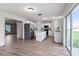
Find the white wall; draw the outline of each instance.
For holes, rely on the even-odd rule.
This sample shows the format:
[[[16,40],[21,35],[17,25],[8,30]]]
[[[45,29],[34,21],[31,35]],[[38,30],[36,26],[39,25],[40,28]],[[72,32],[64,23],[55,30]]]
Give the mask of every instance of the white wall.
[[[22,34],[23,30],[22,26],[22,22],[17,22],[17,38],[22,38]]]
[[[2,16],[0,16],[0,46],[5,45],[5,18]]]
[[[54,36],[54,19],[52,19],[51,24],[51,36],[55,37]]]
[[[41,21],[37,21],[36,24],[37,30],[40,31],[42,27],[42,22]]]
[[[56,29],[59,25],[58,24],[58,19],[54,19],[54,33]]]
[[[30,28],[35,29],[36,27],[36,23],[30,23]]]

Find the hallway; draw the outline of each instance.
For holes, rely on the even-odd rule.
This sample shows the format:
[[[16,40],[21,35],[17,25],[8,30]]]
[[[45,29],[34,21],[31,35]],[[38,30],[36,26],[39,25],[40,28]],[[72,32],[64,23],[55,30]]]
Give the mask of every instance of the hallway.
[[[43,41],[41,42],[35,41],[35,39],[29,40],[16,39],[16,36],[9,35],[7,36],[6,37],[7,42],[6,40],[7,44],[8,45],[0,47],[0,55],[5,56],[69,56],[69,53],[65,47],[64,47],[60,44],[55,43],[51,37],[49,37]]]

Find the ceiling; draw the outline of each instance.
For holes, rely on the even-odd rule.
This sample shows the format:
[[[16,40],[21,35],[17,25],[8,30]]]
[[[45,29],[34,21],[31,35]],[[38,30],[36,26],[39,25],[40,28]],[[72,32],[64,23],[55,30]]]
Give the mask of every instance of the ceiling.
[[[41,20],[48,21],[53,17],[58,16],[62,16],[63,13],[66,7],[69,3],[0,3],[0,10],[13,14],[18,16],[23,17],[29,20],[33,20],[36,21]],[[34,12],[31,12],[27,11],[28,6],[30,8],[34,8]],[[38,16],[39,13],[43,14],[40,16]]]

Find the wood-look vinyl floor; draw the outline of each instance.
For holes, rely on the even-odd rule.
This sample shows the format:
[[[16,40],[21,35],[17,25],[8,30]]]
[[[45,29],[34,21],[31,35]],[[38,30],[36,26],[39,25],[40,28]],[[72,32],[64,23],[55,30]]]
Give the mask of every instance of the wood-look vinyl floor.
[[[6,36],[6,45],[5,46],[1,46],[0,49],[0,56],[69,56],[69,53],[65,47],[64,47],[60,44],[58,44],[54,42],[52,37],[49,37],[42,42],[39,42],[34,39],[30,40],[28,40],[16,39],[16,37],[11,35],[7,35],[9,36]]]

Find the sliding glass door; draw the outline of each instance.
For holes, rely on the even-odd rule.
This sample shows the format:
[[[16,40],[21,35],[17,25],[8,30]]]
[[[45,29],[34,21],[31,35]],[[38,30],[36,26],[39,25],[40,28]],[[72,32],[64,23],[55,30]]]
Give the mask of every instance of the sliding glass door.
[[[79,5],[77,5],[72,12],[72,36],[73,44],[72,42],[73,46],[72,51],[72,55],[79,56]]]
[[[66,32],[66,46],[69,51],[71,55],[75,56],[79,56],[79,5],[75,6],[75,7],[66,17],[66,30],[65,28]]]

